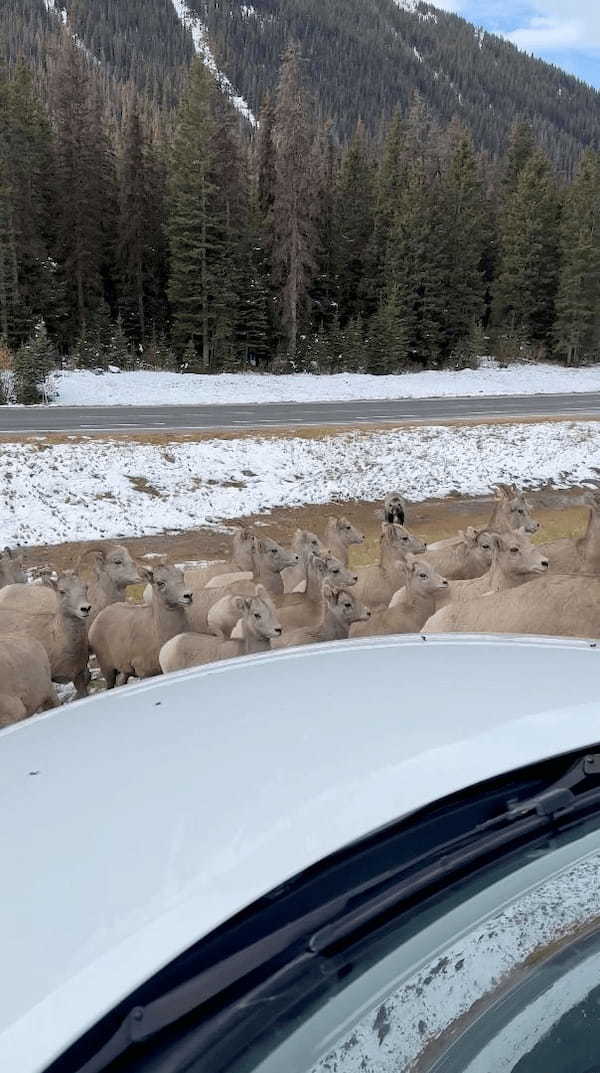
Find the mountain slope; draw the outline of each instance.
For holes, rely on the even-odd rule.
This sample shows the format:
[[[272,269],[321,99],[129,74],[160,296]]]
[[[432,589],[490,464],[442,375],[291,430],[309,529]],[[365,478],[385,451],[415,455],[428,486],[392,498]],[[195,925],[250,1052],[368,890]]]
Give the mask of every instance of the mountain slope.
[[[190,24],[179,17],[187,8],[203,46],[209,47],[219,71],[231,85],[230,96],[239,95],[256,114],[265,95],[276,83],[281,55],[290,38],[299,42],[305,59],[306,82],[315,99],[320,116],[332,119],[339,137],[348,138],[360,117],[374,134],[398,106],[404,110],[416,91],[443,122],[457,115],[473,133],[477,144],[495,156],[506,147],[509,130],[516,119],[526,119],[534,126],[538,138],[562,171],[569,173],[583,146],[600,147],[600,94],[559,69],[528,56],[498,37],[478,30],[463,19],[413,0],[250,0],[100,0],[3,0],[0,12],[0,53],[29,55],[43,66],[46,48],[62,18],[103,67],[108,77],[122,84],[131,83],[163,110],[173,107],[195,47]]]

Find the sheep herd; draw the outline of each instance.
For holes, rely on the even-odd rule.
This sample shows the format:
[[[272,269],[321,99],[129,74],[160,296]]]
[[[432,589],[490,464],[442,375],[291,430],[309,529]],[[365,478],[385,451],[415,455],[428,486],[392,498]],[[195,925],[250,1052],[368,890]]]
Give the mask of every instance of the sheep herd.
[[[396,491],[386,496],[381,509],[380,562],[353,570],[349,566],[349,548],[364,541],[361,533],[344,517],[330,517],[323,538],[299,528],[289,549],[244,527],[234,531],[230,562],[184,570],[164,562],[152,567],[135,562],[125,547],[118,545],[88,548],[74,568],[55,576],[44,570],[34,584],[27,580],[19,552],[0,551],[0,728],[59,704],[55,683],[73,683],[78,697],[87,695],[91,680],[90,663],[98,667],[108,689],[127,682],[218,660],[297,645],[382,634],[468,632],[559,635],[594,638],[600,636],[600,492],[588,493],[589,520],[583,537],[533,545],[531,537],[539,528],[522,493],[513,485],[499,485],[496,490],[493,510],[485,529],[468,528],[449,539],[426,545],[406,527],[406,504]],[[128,586],[146,583],[142,602],[132,603],[125,597]]]

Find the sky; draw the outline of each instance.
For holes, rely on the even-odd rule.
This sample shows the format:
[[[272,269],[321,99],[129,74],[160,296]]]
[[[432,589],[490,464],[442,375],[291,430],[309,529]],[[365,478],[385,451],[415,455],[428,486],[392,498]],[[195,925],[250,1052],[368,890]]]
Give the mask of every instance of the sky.
[[[600,89],[600,0],[430,0],[438,7],[455,12],[477,25],[506,37],[520,48],[559,66]]]

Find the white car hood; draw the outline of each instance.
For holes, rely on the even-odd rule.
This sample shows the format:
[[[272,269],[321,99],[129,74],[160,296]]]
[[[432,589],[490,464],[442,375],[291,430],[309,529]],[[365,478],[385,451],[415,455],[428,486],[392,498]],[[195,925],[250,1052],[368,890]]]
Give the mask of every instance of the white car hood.
[[[457,635],[443,638],[395,637],[310,647],[216,665],[117,690],[37,718],[0,734],[0,858],[2,862],[0,1069],[38,1073],[102,1015],[175,956],[262,894],[339,848],[447,794],[516,767],[600,740],[600,656],[589,642],[473,638]]]

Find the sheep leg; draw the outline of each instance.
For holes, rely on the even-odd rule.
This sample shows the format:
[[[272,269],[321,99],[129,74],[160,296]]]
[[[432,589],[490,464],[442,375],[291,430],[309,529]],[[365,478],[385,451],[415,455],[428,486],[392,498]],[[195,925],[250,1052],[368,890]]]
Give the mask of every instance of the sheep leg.
[[[87,665],[74,677],[73,681],[76,689],[76,698],[79,699],[88,696],[88,686],[91,680],[91,675],[87,666]]]
[[[101,663],[100,665],[101,674],[106,684],[106,689],[109,690],[114,688],[117,680],[117,668],[105,668]]]
[[[40,711],[44,712],[60,706],[60,702],[57,693],[52,685],[46,699],[40,707]]]

